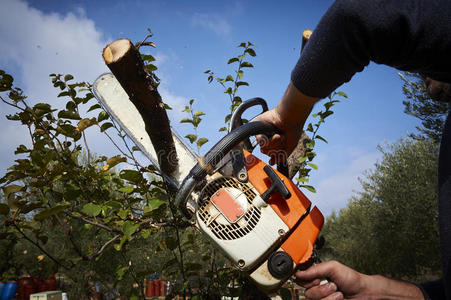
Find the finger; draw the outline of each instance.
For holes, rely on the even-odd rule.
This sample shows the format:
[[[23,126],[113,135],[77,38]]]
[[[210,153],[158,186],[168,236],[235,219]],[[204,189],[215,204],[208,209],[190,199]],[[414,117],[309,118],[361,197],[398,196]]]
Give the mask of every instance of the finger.
[[[323,285],[319,285],[309,288],[305,291],[305,294],[306,298],[311,299],[322,299],[327,297],[337,292],[337,287],[335,283],[331,282],[328,283]]]
[[[320,279],[316,279],[311,281],[302,281],[304,280],[295,279],[295,282],[299,285],[307,289],[312,287],[320,285],[321,280]]]
[[[306,270],[301,271],[297,271],[295,275],[299,280],[310,281],[315,280],[313,279],[330,278],[333,280],[334,276],[336,272],[342,265],[339,263],[335,261],[330,261],[326,262],[314,265]]]
[[[281,135],[277,134],[274,134],[274,135],[270,137],[264,136],[264,135],[260,137],[259,142],[260,148],[265,151],[272,151],[280,148],[282,139]]]
[[[343,300],[344,298],[344,297],[343,293],[342,293],[338,291],[322,299],[323,300]]]

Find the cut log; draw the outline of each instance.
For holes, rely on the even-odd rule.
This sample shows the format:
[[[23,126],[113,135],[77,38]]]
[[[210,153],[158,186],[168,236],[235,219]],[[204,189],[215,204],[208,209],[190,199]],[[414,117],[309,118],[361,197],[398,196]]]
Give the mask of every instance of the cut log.
[[[178,159],[172,136],[169,120],[167,113],[155,83],[145,69],[143,61],[140,54],[133,44],[127,39],[119,39],[106,46],[103,51],[103,57],[106,64],[124,89],[132,102],[140,113],[145,123],[145,128],[156,151],[161,171],[167,175],[171,175],[177,170],[178,164]]]

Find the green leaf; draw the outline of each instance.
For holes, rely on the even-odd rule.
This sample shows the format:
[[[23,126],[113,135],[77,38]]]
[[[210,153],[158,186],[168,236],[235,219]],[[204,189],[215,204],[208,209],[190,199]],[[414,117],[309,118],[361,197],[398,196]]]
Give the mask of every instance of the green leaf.
[[[12,88],[12,84],[14,80],[12,76],[8,74],[7,74],[2,70],[0,70],[0,92],[6,91],[11,89]]]
[[[34,111],[39,110],[43,112],[43,113],[47,113],[51,111],[51,105],[46,103],[39,103],[35,105],[34,104],[33,109]]]
[[[327,140],[322,137],[323,136],[316,135],[315,139],[316,138],[319,139],[326,143],[328,143]]]
[[[141,237],[145,239],[147,239],[150,235],[152,231],[149,229],[145,229],[141,231]]]
[[[245,85],[243,86],[248,86],[250,85],[246,82],[242,81],[238,81],[237,83],[236,81],[236,85],[237,87],[241,86]]]
[[[135,231],[139,228],[139,224],[134,224],[133,222],[129,221],[125,221],[122,227],[122,231],[127,238],[130,239]]]
[[[197,139],[197,135],[193,134],[189,134],[184,137],[187,138],[188,138],[190,142],[190,143],[194,143]]]
[[[117,272],[116,272],[118,281],[119,280],[122,280],[123,275],[125,274],[126,270],[128,270],[128,266],[126,267],[119,268]],[[119,251],[121,250],[124,243],[125,243],[127,239],[128,238],[124,235],[121,239],[120,243],[114,245],[115,250]]]
[[[166,202],[162,200],[155,198],[148,201],[148,211],[153,211],[157,209],[163,205],[167,203]]]
[[[301,187],[305,188],[311,192],[314,193],[316,193],[316,189],[312,186],[308,185],[301,185]]]
[[[58,113],[58,117],[61,118],[76,120],[80,120],[81,118],[77,111],[73,111],[62,110]]]
[[[5,195],[5,197],[8,197],[9,194],[15,193],[22,190],[24,187],[18,185],[12,184],[14,185],[5,186],[7,187],[2,187],[3,192]]]
[[[323,118],[321,119],[324,119],[333,114],[335,112],[331,111],[327,111],[323,113],[321,117]]]
[[[89,203],[84,205],[81,211],[85,214],[89,216],[95,217],[95,216],[99,215],[102,209],[103,208],[99,205],[93,203]]]
[[[307,160],[307,156],[302,156],[304,157],[299,157],[298,160],[301,164],[302,163],[306,161]]]
[[[119,173],[120,178],[121,178],[134,183],[139,183],[143,181],[144,179],[141,173],[135,170],[131,170],[127,169],[128,170],[121,170],[120,175]]]
[[[229,60],[227,63],[227,64],[231,64],[231,63],[239,61],[239,59],[235,57],[230,59]]]
[[[193,114],[195,118],[196,117],[199,117],[205,115],[205,113],[201,111],[198,111]]]
[[[4,216],[8,215],[9,211],[10,210],[8,205],[4,203],[0,203],[0,214],[2,215],[6,215]]]
[[[40,212],[34,216],[34,218],[36,221],[40,221],[45,219],[53,215],[57,214],[61,212],[65,209],[70,206],[70,204],[66,202],[67,203],[62,203],[57,205],[53,207]]]
[[[105,111],[101,111],[98,116],[97,119],[98,122],[100,123],[100,122],[105,120],[108,119],[109,116],[107,112]]]
[[[16,154],[28,153],[32,150],[28,149],[27,149],[25,145],[22,144],[18,146],[18,149],[17,147],[14,153],[14,154],[18,155]]]
[[[102,124],[100,130],[101,128],[101,132],[103,132],[112,127],[113,127],[113,124],[110,122],[104,122],[106,123]]]
[[[134,191],[134,187],[132,186],[124,186],[126,187],[119,188],[118,191],[121,192],[129,194],[133,192]]]
[[[77,129],[80,133],[81,132],[93,125],[97,124],[97,122],[96,118],[90,118],[92,119],[87,118],[83,118],[85,119],[80,120],[77,125]]]
[[[251,48],[249,48],[244,51],[246,52],[253,57],[257,56],[256,55],[255,51]]]
[[[219,130],[219,132],[226,131],[227,131],[227,128],[225,127],[221,127]]]
[[[241,70],[239,71],[237,71],[238,79],[241,79],[243,76],[244,72]]]
[[[164,108],[167,110],[172,110],[172,106],[171,108],[167,103],[163,103]]]
[[[111,201],[107,201],[104,205],[112,209],[117,210],[121,208],[122,206],[122,205],[119,201],[109,200]]]
[[[147,62],[155,61],[155,58],[151,55],[145,54],[141,54],[142,59]]]
[[[309,123],[307,127],[306,131],[310,132],[314,132],[313,127],[311,123]]]
[[[188,118],[185,118],[181,120],[180,123],[193,123],[193,120]]]
[[[246,68],[244,67],[253,68],[253,65],[251,63],[247,62],[243,62],[240,64],[240,68]]]
[[[339,91],[340,92],[336,92],[336,94],[345,98],[348,98],[348,95],[346,93]]]
[[[145,66],[145,69],[150,72],[156,71],[158,69],[155,65],[151,64],[149,64]]]
[[[93,110],[101,108],[100,104],[94,104],[96,105],[92,105],[87,111],[88,112],[93,111]]]
[[[200,147],[204,144],[208,142],[208,139],[206,138],[200,138],[197,142],[197,146]]]
[[[244,43],[242,43],[237,47],[241,47],[245,48],[246,47],[246,43],[242,42]]]
[[[65,82],[72,80],[74,77],[72,75],[68,74],[64,76],[64,81],[67,81]]]
[[[231,75],[227,75],[227,76],[224,81],[225,82],[230,81],[234,81],[234,79]]]
[[[117,155],[110,158],[106,161],[106,165],[103,168],[104,170],[108,170],[120,163],[122,162],[126,162],[127,160],[127,158],[123,157],[119,156],[121,155]]]
[[[318,170],[318,166],[316,164],[312,163],[308,163],[306,164],[316,170]]]

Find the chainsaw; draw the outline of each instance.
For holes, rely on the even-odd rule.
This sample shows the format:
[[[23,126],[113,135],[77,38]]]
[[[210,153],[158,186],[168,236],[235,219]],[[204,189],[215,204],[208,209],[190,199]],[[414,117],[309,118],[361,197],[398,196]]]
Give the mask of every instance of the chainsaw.
[[[253,106],[260,105],[263,111],[267,110],[267,103],[262,98],[253,98],[242,103],[232,115],[229,128],[229,133],[218,142],[202,158],[196,155],[176,132],[172,130],[177,153],[183,163],[176,174],[162,175],[178,189],[175,201],[176,205],[183,213],[239,269],[248,275],[258,288],[267,293],[275,291],[300,267],[306,267],[312,263],[315,255],[313,247],[324,222],[323,215],[307,198],[290,179],[252,154],[255,145],[250,142],[250,137],[260,134],[271,136],[279,131],[271,124],[256,121],[243,124],[242,115],[244,111]],[[144,128],[144,123],[140,115],[128,99],[127,95],[112,74],[103,74],[94,83],[94,94],[102,105],[158,169],[156,153]]]
[[[246,273],[261,290],[270,293],[277,289],[300,267],[311,263],[314,256],[314,245],[324,221],[323,216],[317,207],[311,207],[311,203],[291,180],[259,159],[251,153],[253,148],[248,137],[260,134],[270,136],[278,132],[277,128],[270,124],[258,121],[242,124],[241,115],[248,107],[261,104],[263,111],[267,110],[266,102],[260,98],[254,98],[241,104],[232,116],[229,133],[223,138],[193,167],[180,186],[176,198],[176,204],[189,219],[194,219],[197,228],[209,238],[231,261],[237,268]]]

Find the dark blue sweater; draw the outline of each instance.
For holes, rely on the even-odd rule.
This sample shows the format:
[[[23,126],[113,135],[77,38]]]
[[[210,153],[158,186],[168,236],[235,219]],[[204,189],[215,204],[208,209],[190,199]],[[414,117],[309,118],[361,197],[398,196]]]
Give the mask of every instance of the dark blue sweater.
[[[323,98],[342,84],[350,80],[355,73],[363,70],[370,61],[391,66],[401,70],[416,72],[440,81],[451,82],[451,0],[339,0],[332,5],[321,20],[306,46],[301,57],[292,73],[292,82],[300,91],[309,96]],[[436,299],[451,299],[451,120],[448,116],[442,137],[439,161],[439,217],[440,245],[443,280],[421,284],[425,298]]]

